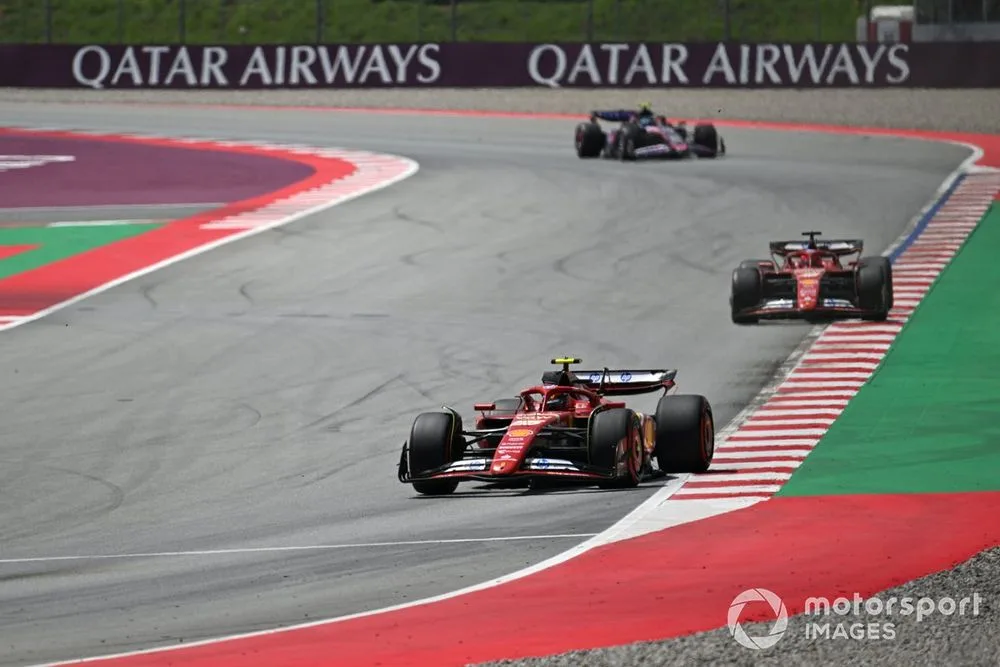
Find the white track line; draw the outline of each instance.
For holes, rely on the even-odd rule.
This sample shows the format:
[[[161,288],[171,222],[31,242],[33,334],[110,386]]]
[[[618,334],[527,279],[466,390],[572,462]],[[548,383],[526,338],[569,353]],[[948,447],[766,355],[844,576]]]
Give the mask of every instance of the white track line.
[[[487,537],[378,542],[262,547],[135,553],[28,557],[0,559],[0,564],[13,564],[42,563],[63,561],[141,559],[177,557],[195,557],[252,554],[264,554],[284,552],[384,548],[422,546],[439,546],[457,544],[552,540],[553,539],[576,539],[592,537],[597,533],[570,533],[564,534]]]

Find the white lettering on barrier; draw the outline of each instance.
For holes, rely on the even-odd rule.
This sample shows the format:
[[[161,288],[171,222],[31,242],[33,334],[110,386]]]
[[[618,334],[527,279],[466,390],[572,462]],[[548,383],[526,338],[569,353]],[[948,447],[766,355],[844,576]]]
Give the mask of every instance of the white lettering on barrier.
[[[253,48],[237,80],[237,87],[252,85],[266,87],[292,85],[365,84],[374,81],[387,85],[410,83],[413,79],[422,84],[432,84],[441,77],[440,46],[434,43],[402,47],[395,45],[343,45],[335,47],[303,45]],[[73,55],[72,70],[74,80],[81,85],[97,89],[125,84],[131,87],[156,86],[209,87],[230,87],[230,81],[223,70],[231,58],[229,48],[222,46],[190,47],[159,46],[126,47],[117,59],[102,45],[89,45],[81,48]]]
[[[735,45],[718,43],[698,76],[693,77],[703,85],[802,85],[819,86],[875,84],[885,83],[895,85],[907,82],[911,73],[906,57],[909,51],[908,44],[829,44],[821,46],[764,43]],[[662,44],[661,72],[657,76],[647,44],[608,43],[598,45],[582,44],[574,57],[558,44],[542,44],[532,48],[527,60],[528,75],[536,83],[553,89],[568,85],[630,85],[637,80],[646,85],[687,84],[700,65],[691,62],[689,45],[668,43]]]

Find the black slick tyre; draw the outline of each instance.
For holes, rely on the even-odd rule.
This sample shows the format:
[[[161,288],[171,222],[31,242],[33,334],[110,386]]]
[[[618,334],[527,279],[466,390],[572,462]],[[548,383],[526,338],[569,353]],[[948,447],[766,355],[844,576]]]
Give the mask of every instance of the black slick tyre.
[[[885,277],[888,293],[888,307],[890,311],[894,306],[893,282],[892,275],[892,264],[888,257],[881,256],[862,258],[859,262],[859,266],[877,266]]]
[[[759,270],[762,268],[774,268],[774,263],[772,260],[758,259],[743,260],[738,266],[739,269],[755,269]]]
[[[695,473],[707,471],[714,457],[715,443],[715,426],[711,407],[707,399],[700,395],[666,395],[659,400],[655,414],[656,430],[655,454],[659,468],[667,473]]]
[[[588,440],[588,456],[590,464],[613,474],[613,478],[599,485],[603,487],[633,487],[638,485],[641,476],[642,454],[641,429],[638,416],[632,410],[625,408],[616,408],[599,412],[592,418]],[[625,472],[618,475],[619,459],[619,446],[624,441]]]
[[[582,123],[577,126],[575,133],[575,146],[578,157],[582,159],[589,158],[596,158],[600,156],[604,147],[606,137],[604,133],[596,123]]]
[[[856,275],[857,285],[858,305],[865,313],[861,319],[872,321],[885,321],[888,317],[892,302],[891,273],[887,273],[880,262],[859,263]]]
[[[717,131],[714,125],[710,124],[699,124],[695,126],[693,134],[693,143],[710,150],[713,157],[719,153],[719,139]]]
[[[429,412],[418,415],[413,424],[408,442],[408,467],[411,477],[439,467],[460,458],[465,449],[465,443],[462,437],[462,424],[459,416],[446,412]],[[425,495],[445,495],[453,493],[457,488],[459,479],[441,479],[412,480],[411,484],[418,493]]]
[[[742,314],[745,310],[757,307],[762,299],[762,281],[760,269],[756,266],[746,267],[742,266],[734,270],[732,275],[731,294],[730,301],[732,322],[738,324],[753,324],[759,321],[758,316]]]
[[[639,146],[639,139],[640,129],[634,125],[630,125],[622,128],[619,134],[620,137],[619,142],[618,156],[621,161],[636,161],[636,150]]]

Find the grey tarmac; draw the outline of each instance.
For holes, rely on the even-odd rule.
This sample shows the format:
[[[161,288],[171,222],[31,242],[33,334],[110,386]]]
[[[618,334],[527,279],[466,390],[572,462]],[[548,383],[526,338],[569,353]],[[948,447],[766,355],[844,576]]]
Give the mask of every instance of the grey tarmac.
[[[447,499],[421,500],[394,478],[399,447],[416,412],[503,396],[538,378],[552,354],[573,353],[592,363],[677,366],[682,389],[710,397],[721,427],[748,402],[809,330],[802,325],[737,328],[728,323],[729,270],[741,259],[758,256],[767,241],[809,228],[865,238],[875,253],[893,241],[967,150],[908,141],[728,130],[731,157],[720,161],[634,165],[576,160],[570,143],[571,122],[503,119],[388,117],[354,113],[89,106],[0,103],[6,124],[117,130],[236,139],[260,139],[387,151],[414,158],[422,165],[417,175],[387,190],[151,274],[5,335],[0,395],[9,409],[0,450],[0,534],[4,559],[83,557],[0,564],[0,654],[11,665],[129,650],[301,622],[413,600],[489,579],[548,558],[610,525],[656,489],[655,483],[629,494],[583,490],[536,494],[472,489]],[[573,534],[581,537],[282,551],[232,552],[96,560],[85,556]]]

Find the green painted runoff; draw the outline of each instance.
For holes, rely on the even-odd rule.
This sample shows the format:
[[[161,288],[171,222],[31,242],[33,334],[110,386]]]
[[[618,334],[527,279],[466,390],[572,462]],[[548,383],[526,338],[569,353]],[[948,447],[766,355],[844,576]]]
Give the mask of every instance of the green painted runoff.
[[[0,260],[0,279],[37,268],[95,248],[141,234],[161,226],[161,223],[96,226],[24,227],[0,228],[0,250],[4,246],[38,245],[38,247]]]
[[[846,494],[954,492],[1000,490],[1000,421],[997,417],[1000,400],[1000,265],[996,254],[1000,244],[1000,206],[995,204],[913,315],[872,380],[864,386],[823,439],[777,495],[786,496]]]

